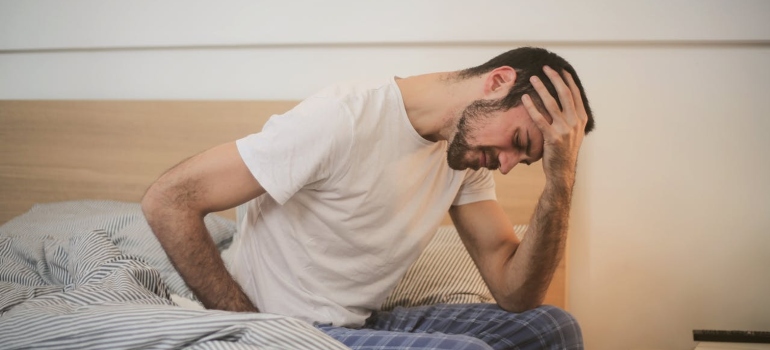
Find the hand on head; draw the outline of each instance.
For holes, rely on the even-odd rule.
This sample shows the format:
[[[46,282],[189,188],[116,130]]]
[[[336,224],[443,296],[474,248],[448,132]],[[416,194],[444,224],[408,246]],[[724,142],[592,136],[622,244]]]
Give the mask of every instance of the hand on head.
[[[555,176],[565,173],[574,174],[578,153],[584,136],[588,116],[582,100],[580,90],[569,73],[565,71],[562,72],[564,80],[559,73],[547,66],[542,67],[556,89],[561,108],[555,99],[550,94],[543,83],[537,76],[533,75],[530,80],[538,94],[552,120],[551,124],[537,108],[529,95],[523,95],[521,100],[535,124],[543,134],[544,142],[544,150],[543,159],[546,176]]]

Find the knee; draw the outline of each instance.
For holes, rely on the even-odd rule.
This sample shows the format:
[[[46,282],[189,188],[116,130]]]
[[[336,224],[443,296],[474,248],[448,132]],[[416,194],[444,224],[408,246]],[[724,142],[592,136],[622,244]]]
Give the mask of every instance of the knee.
[[[548,305],[544,305],[528,312],[533,312],[533,319],[531,324],[540,330],[547,343],[549,343],[547,348],[572,349],[583,349],[582,333],[579,325],[576,319],[569,312],[557,307]]]
[[[470,336],[462,336],[462,340],[457,342],[459,346],[453,347],[453,349],[474,350],[494,350],[491,346],[485,342],[477,338]]]
[[[490,315],[494,315],[490,322],[474,331],[479,337],[495,349],[509,349],[513,348],[525,350],[558,349],[583,350],[582,334],[577,321],[572,315],[564,310],[553,306],[545,305],[520,313],[511,313],[503,310],[497,306],[484,306],[490,310]]]

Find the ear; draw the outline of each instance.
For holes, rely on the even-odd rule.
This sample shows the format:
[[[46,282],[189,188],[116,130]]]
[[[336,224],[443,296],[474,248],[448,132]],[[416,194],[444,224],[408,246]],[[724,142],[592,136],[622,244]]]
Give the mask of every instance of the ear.
[[[514,85],[516,78],[516,71],[512,67],[506,66],[502,66],[490,71],[487,75],[485,81],[484,90],[485,98],[490,99],[500,99],[507,95],[510,89]]]

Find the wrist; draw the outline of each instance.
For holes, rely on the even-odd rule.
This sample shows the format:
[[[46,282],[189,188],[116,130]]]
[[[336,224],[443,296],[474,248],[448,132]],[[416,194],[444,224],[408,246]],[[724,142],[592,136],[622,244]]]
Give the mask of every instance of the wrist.
[[[573,172],[561,171],[563,172],[546,173],[546,186],[554,187],[555,188],[571,190],[574,185],[575,179],[575,173]]]
[[[568,204],[571,200],[572,193],[574,185],[574,176],[546,176],[546,180],[544,192],[553,201],[560,202]]]

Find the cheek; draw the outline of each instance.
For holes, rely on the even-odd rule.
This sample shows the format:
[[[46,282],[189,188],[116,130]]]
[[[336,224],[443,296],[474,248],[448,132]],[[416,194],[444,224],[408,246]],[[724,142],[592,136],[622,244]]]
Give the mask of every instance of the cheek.
[[[468,145],[472,148],[480,148],[480,147],[496,145],[500,141],[501,137],[500,131],[493,128],[487,127],[469,130],[469,131],[465,133],[465,139]]]
[[[540,130],[535,128],[535,130],[530,132],[534,133],[531,140],[532,144],[532,148],[533,154],[542,156],[544,147],[544,138]]]

